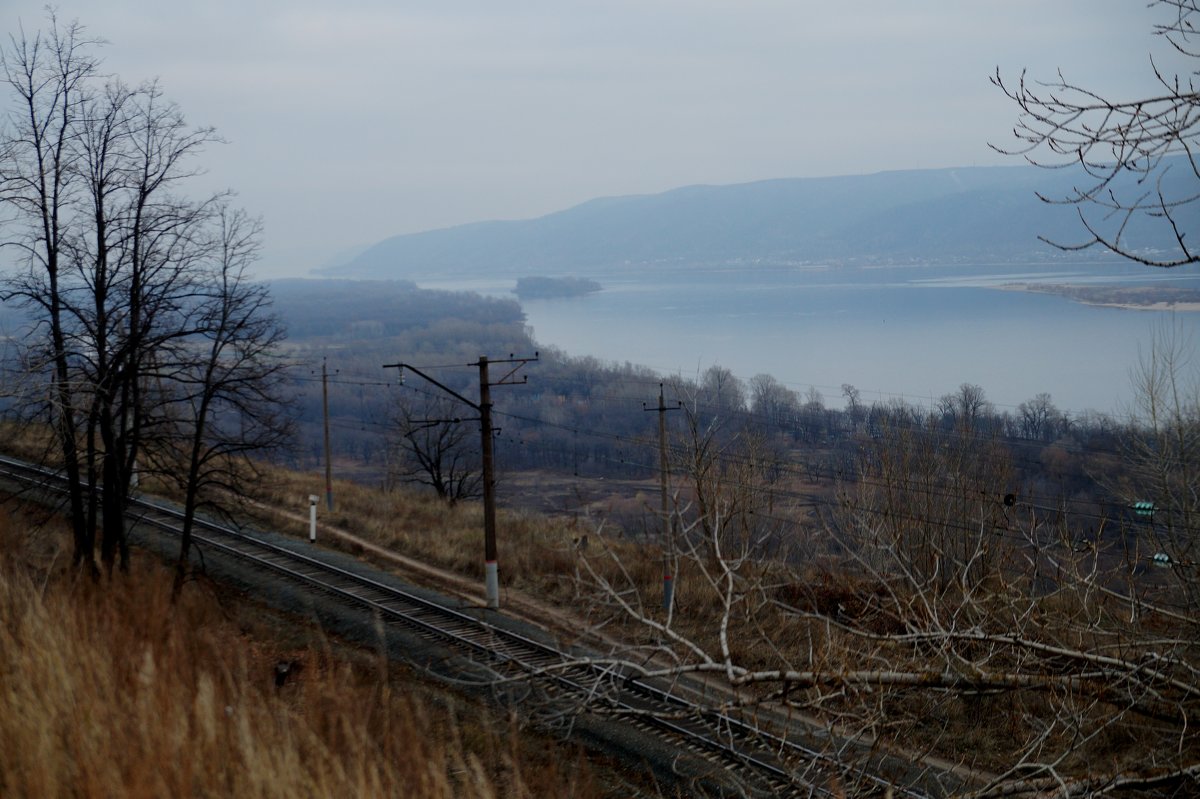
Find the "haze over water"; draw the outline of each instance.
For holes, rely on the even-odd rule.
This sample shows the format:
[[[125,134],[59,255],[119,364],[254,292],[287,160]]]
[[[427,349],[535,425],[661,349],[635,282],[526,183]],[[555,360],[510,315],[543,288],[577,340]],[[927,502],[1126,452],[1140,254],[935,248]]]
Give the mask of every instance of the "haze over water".
[[[717,363],[745,379],[764,371],[802,393],[815,384],[830,405],[842,405],[840,384],[853,383],[867,402],[897,396],[924,406],[964,382],[978,383],[1002,410],[1046,391],[1063,410],[1120,413],[1131,397],[1129,372],[1148,345],[1153,324],[1176,317],[1192,330],[1200,324],[1200,314],[1088,306],[1059,296],[996,288],[1011,283],[1088,284],[1148,284],[1200,288],[1200,275],[1120,264],[1082,264],[851,268],[800,267],[771,269],[656,269],[603,278],[602,292],[578,298],[529,300],[522,303],[538,343],[571,353],[645,365],[662,372],[692,377]],[[498,294],[509,292],[512,284],[481,281],[421,282],[429,288],[467,288]]]

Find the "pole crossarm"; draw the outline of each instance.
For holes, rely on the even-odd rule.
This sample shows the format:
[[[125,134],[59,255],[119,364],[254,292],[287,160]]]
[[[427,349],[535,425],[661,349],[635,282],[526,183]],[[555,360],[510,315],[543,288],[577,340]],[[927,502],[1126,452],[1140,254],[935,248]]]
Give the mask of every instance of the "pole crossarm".
[[[518,385],[528,383],[528,376],[524,376],[522,380],[515,380],[511,378],[525,365],[539,360],[539,353],[535,351],[533,358],[518,358],[510,354],[509,359],[495,360],[488,360],[492,364],[515,364],[515,366],[497,381],[490,383],[491,386],[514,385]]]
[[[453,418],[433,419],[417,419],[411,420],[411,424],[415,426],[415,429],[421,429],[430,428],[446,424],[456,424],[474,421],[481,421],[481,417],[457,417]]]
[[[391,364],[384,364],[382,368],[397,368],[399,371],[401,384],[403,381],[404,370],[412,372],[425,380],[478,412],[482,411],[480,404],[475,402],[460,394],[416,367],[406,363],[400,362]]]
[[[465,404],[477,411],[482,412],[481,404],[466,397],[442,383],[413,365],[402,362],[384,364],[382,368],[398,368],[402,384],[404,371],[408,370]],[[528,375],[519,381],[511,379],[526,364],[539,361],[539,353],[535,352],[533,357],[518,358],[512,355],[507,359],[496,360],[480,358],[490,364],[515,364],[512,369],[498,380],[487,384],[490,386],[519,385],[528,383]],[[474,421],[471,419],[454,419],[445,421]],[[474,367],[479,366],[478,362],[466,365]]]

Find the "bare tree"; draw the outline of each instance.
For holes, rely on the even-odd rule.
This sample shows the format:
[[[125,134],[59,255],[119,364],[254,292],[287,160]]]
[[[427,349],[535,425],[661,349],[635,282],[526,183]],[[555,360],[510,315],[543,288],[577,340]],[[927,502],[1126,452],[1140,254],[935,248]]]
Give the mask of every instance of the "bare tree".
[[[207,246],[212,261],[201,268],[187,334],[156,356],[146,374],[159,393],[148,406],[152,415],[143,425],[150,434],[146,456],[159,473],[175,483],[183,497],[183,520],[173,593],[178,597],[186,576],[196,512],[206,508],[220,512],[246,494],[245,487],[260,475],[254,456],[279,449],[289,441],[292,420],[283,412],[286,365],[277,352],[285,332],[271,312],[266,286],[250,281],[247,270],[258,254],[261,225],[242,211],[221,207],[213,241]]]
[[[1028,400],[1021,403],[1018,407],[1018,428],[1020,436],[1032,440],[1046,442],[1052,441],[1067,427],[1067,420],[1063,413],[1054,405],[1050,394],[1043,392]]]
[[[1197,204],[1200,199],[1200,88],[1196,84],[1197,74],[1167,74],[1151,59],[1150,65],[1160,90],[1151,96],[1120,100],[1107,99],[1102,92],[1069,81],[1060,70],[1056,79],[1032,83],[1023,71],[1015,84],[1004,80],[998,68],[991,80],[1018,106],[1021,114],[1014,129],[1015,148],[994,147],[1002,153],[1023,155],[1031,164],[1052,168],[1077,166],[1084,174],[1083,183],[1061,197],[1038,195],[1047,203],[1074,205],[1087,236],[1078,243],[1047,242],[1063,250],[1079,250],[1099,245],[1136,262],[1160,268],[1200,262]],[[1155,33],[1168,43],[1170,50],[1189,59],[1200,58],[1200,42],[1197,38],[1200,10],[1197,0],[1157,0],[1150,5],[1162,8],[1166,20],[1155,26]],[[1138,237],[1151,228],[1165,229],[1174,245],[1167,253],[1148,249]]]
[[[0,143],[0,199],[13,216],[5,225],[3,243],[18,248],[22,270],[8,278],[4,299],[19,301],[31,310],[38,327],[24,343],[24,364],[34,379],[43,378],[48,390],[32,394],[31,408],[49,419],[69,488],[69,509],[75,532],[75,564],[94,570],[95,528],[101,529],[101,560],[108,569],[127,565],[126,513],[140,463],[170,460],[159,448],[170,450],[180,435],[178,406],[199,371],[229,357],[230,347],[221,344],[219,357],[200,343],[232,337],[243,350],[249,347],[251,330],[263,349],[277,342],[272,324],[255,325],[253,317],[264,308],[262,288],[249,288],[241,272],[258,231],[227,209],[223,193],[194,202],[180,192],[195,173],[194,158],[216,138],[211,128],[192,128],[155,83],[132,88],[115,78],[101,79],[90,51],[94,44],[77,24],[61,27],[51,12],[48,34],[13,37],[3,52],[5,79],[20,101]],[[192,413],[188,430],[214,452],[212,433],[223,426]],[[214,333],[214,303],[250,305],[246,315],[234,309]],[[218,396],[228,396],[229,382],[219,382]]]
[[[1200,606],[1200,473],[1200,341],[1193,330],[1174,320],[1156,329],[1148,352],[1143,353],[1131,376],[1135,391],[1129,431],[1123,440],[1123,456],[1130,468],[1126,481],[1115,488],[1128,504],[1147,501],[1154,507],[1139,528],[1141,546],[1136,554],[1143,565],[1157,556],[1193,610]]]
[[[404,482],[427,486],[452,505],[460,500],[481,496],[482,488],[482,465],[477,433],[459,417],[462,406],[444,398],[422,395],[416,400],[406,398],[398,403],[389,424],[392,429],[390,447],[397,453],[390,468],[397,479]]]
[[[700,405],[713,414],[719,416],[728,416],[733,413],[744,411],[746,407],[746,393],[741,380],[725,367],[714,365],[705,371],[701,377],[697,399]]]
[[[0,198],[15,216],[5,223],[14,230],[1,243],[19,251],[21,260],[28,268],[24,278],[4,294],[4,299],[22,301],[39,315],[47,345],[27,351],[27,368],[47,374],[50,385],[42,406],[59,447],[68,485],[68,503],[74,538],[73,562],[78,566],[92,566],[94,534],[85,511],[83,464],[79,448],[78,411],[71,372],[72,350],[68,348],[62,285],[71,209],[79,194],[73,147],[75,131],[99,64],[89,50],[96,44],[77,23],[61,25],[51,12],[47,33],[13,35],[0,57],[5,81],[17,99],[0,148],[3,164],[0,168]]]
[[[983,388],[975,384],[963,383],[955,393],[947,394],[939,398],[937,407],[945,424],[950,428],[956,428],[962,432],[970,433],[976,431],[983,421],[993,415],[994,408],[986,398],[986,394]]]
[[[841,388],[842,394],[846,401],[846,411],[849,417],[852,427],[857,427],[861,422],[865,414],[861,399],[860,391],[854,385],[847,383],[842,383]]]
[[[769,374],[757,374],[749,380],[749,387],[751,399],[750,410],[762,423],[777,428],[787,428],[794,423],[800,405],[795,392],[789,389]]]

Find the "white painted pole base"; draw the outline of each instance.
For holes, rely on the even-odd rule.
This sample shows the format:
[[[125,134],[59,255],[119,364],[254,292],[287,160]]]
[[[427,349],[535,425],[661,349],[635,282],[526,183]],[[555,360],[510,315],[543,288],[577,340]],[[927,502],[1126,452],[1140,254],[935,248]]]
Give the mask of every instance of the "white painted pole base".
[[[315,543],[316,539],[317,525],[317,504],[320,498],[316,495],[309,495],[310,509],[310,524],[309,535],[310,543]]]
[[[499,601],[498,566],[496,561],[487,561],[485,564],[485,581],[486,589],[487,607],[491,609],[499,609]]]

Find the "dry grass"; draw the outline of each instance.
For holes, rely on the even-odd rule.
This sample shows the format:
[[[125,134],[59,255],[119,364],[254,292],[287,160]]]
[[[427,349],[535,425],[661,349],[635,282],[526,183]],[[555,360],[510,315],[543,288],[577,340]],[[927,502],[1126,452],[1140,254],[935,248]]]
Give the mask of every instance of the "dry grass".
[[[322,503],[318,510],[320,523],[339,527],[396,552],[483,582],[483,510],[479,502],[462,502],[450,505],[426,492],[401,488],[388,492],[340,480],[335,485],[335,511],[327,514]],[[577,522],[535,514],[501,510],[498,516],[498,540],[501,582],[506,586],[533,591],[548,599],[563,595],[564,579],[573,574],[575,560],[573,546],[584,530]],[[269,505],[307,514],[307,495],[324,493],[320,476],[272,469],[258,497]],[[278,517],[270,520],[274,526],[307,536],[307,525]]]
[[[273,627],[261,609],[222,605],[212,591],[200,585],[172,607],[170,573],[155,561],[135,559],[131,576],[108,582],[77,581],[64,571],[63,531],[37,531],[11,505],[0,507],[0,782],[4,797],[321,796],[490,797],[599,796],[604,794],[589,766],[557,744],[517,735],[510,718],[489,722],[486,708],[430,697],[420,685],[402,680],[375,656],[348,654],[313,631],[300,635],[283,623]],[[302,666],[282,689],[274,686],[273,665],[284,658]]]
[[[1108,722],[1093,716],[1110,712],[1107,705],[1088,706],[1086,700],[1036,692],[1002,693],[994,696],[908,690],[878,691],[867,688],[827,694],[817,702],[801,702],[807,711],[828,722],[864,731],[957,761],[1000,770],[1012,764],[1029,741],[1031,725],[1067,713],[1078,725],[1101,733],[1077,747],[1062,740],[1074,727],[1055,732],[1047,742],[1069,753],[1061,762],[1066,773],[1086,774],[1098,755],[1115,770],[1136,762],[1156,740],[1135,741],[1139,720]],[[791,666],[839,673],[859,668],[923,669],[943,657],[871,640],[870,636],[901,631],[919,603],[903,591],[889,599],[879,583],[814,565],[799,571],[768,561],[748,562],[740,578],[763,589],[759,594],[747,590],[731,619],[731,660],[749,669]],[[662,552],[645,541],[625,537],[609,524],[599,536],[589,522],[502,511],[498,522],[502,584],[606,625],[604,630],[633,644],[651,643],[653,632],[628,620],[580,575],[581,539],[591,538],[584,555],[599,576],[652,618],[661,617]],[[337,483],[335,513],[320,512],[322,523],[341,527],[393,551],[482,582],[482,512],[477,502],[450,506],[428,494],[407,490],[385,492],[346,482]],[[718,652],[716,634],[722,610],[719,596],[699,573],[701,563],[684,561],[676,575],[677,610],[672,627],[710,652]],[[323,494],[321,476],[271,470],[258,487],[260,501],[306,515],[308,494]],[[1041,600],[1036,609],[1050,639],[1090,649],[1094,644],[1072,634],[1071,621],[1081,610],[1063,605],[1070,596]],[[449,774],[451,795],[468,795],[466,778],[479,770],[452,734],[447,749],[421,758],[439,760],[439,775]],[[1006,614],[1014,585],[984,593],[968,606],[948,595],[939,600],[938,611],[954,618],[969,610],[1000,619]],[[308,526],[279,514],[263,524],[303,537]],[[504,752],[493,733],[466,736],[477,743],[466,752]],[[368,705],[400,701],[380,691],[376,677],[358,700]],[[370,791],[381,778],[359,765],[348,772],[366,775],[350,789]],[[488,779],[531,779],[515,765],[486,773]],[[370,714],[366,721],[375,724],[369,746],[394,735]],[[1001,670],[1018,664],[998,655],[990,665]],[[500,795],[520,795],[521,784],[504,785]],[[559,779],[554,769],[537,770],[538,776]],[[793,700],[816,699],[819,693],[809,690]],[[773,689],[768,685],[748,689],[752,695]],[[341,722],[331,722],[322,729],[342,731]],[[858,632],[829,623],[829,615]],[[387,748],[381,759],[392,761],[396,752]],[[400,714],[429,713],[400,707]],[[333,770],[340,775],[349,768],[344,762]],[[320,757],[303,757],[304,762],[321,763]],[[518,762],[506,753],[502,762]]]
[[[624,634],[631,643],[642,643],[651,636],[647,629],[611,612],[613,608],[595,604],[596,595],[588,577],[580,573],[579,555],[585,555],[594,569],[613,586],[631,589],[630,595],[643,602],[647,616],[659,613],[663,574],[662,550],[657,544],[628,536],[610,523],[500,509],[497,519],[501,585],[527,592],[548,604],[569,608]],[[448,504],[425,491],[403,488],[386,491],[338,480],[335,484],[335,511],[330,515],[320,506],[320,522],[339,527],[395,552],[483,582],[483,519],[479,502]],[[683,559],[675,575],[675,629],[714,648],[721,606],[695,563]],[[273,469],[261,487],[260,499],[268,505],[306,513],[308,494],[324,494],[321,476]],[[774,606],[754,607],[754,624],[763,626],[781,639],[776,643],[786,647],[793,625]],[[762,648],[760,636],[745,636],[733,640],[734,658],[746,666],[769,662],[774,651]],[[307,525],[278,516],[267,520],[273,528],[307,536]],[[761,579],[770,582],[774,573],[787,573],[779,562],[765,561],[750,566]]]
[[[1080,596],[1068,591],[1034,602],[1018,581],[979,591],[969,602],[951,592],[924,611],[918,594],[897,585],[892,596],[880,583],[834,568],[791,569],[775,561],[745,563],[740,579],[763,588],[762,593],[746,592],[731,617],[731,661],[752,670],[791,666],[840,673],[857,669],[921,670],[938,667],[948,655],[873,639],[926,623],[922,612],[943,614],[951,619],[993,626],[1020,608],[1034,607],[1029,635],[1085,651],[1104,651],[1104,636],[1132,642],[1139,634],[1113,612],[1103,612],[1109,621],[1095,629],[1085,623],[1088,609],[1099,613],[1085,583]],[[1170,742],[1172,732],[1165,727],[1158,738],[1145,736],[1144,719],[1088,698],[1036,690],[977,694],[919,689],[873,690],[869,688],[798,692],[793,700],[820,700],[805,706],[808,713],[847,729],[860,729],[912,749],[1000,772],[1022,758],[1040,724],[1060,725],[1046,740],[1046,748],[1064,753],[1059,764],[1065,774],[1086,775],[1103,759],[1105,769],[1133,768],[1164,740]],[[579,539],[588,534],[591,539],[585,555],[600,577],[651,618],[661,618],[662,554],[656,546],[626,537],[609,525],[604,536],[573,520],[502,512],[499,521],[502,582],[604,625],[605,631],[635,645],[651,643],[655,634],[625,617],[579,576]],[[409,491],[384,492],[340,483],[333,523],[406,555],[482,580],[482,519],[478,505],[469,502],[450,507],[432,497]],[[699,562],[684,561],[676,576],[677,611],[672,627],[713,654],[719,652],[716,636],[721,610],[718,592],[699,574]],[[319,491],[319,476],[280,475],[273,501],[299,508],[303,496]],[[1022,670],[1021,653],[999,654],[983,660],[993,671]],[[1032,668],[1054,674],[1066,665],[1034,662]],[[1078,728],[1096,735],[1076,743],[1071,737]],[[752,696],[777,687],[770,684],[747,689]],[[958,655],[985,658],[965,644]]]

